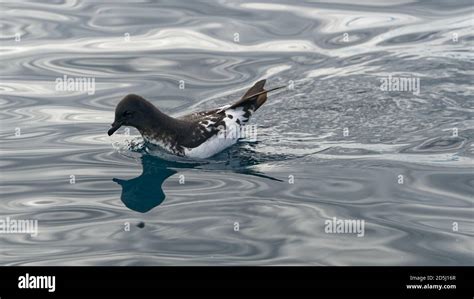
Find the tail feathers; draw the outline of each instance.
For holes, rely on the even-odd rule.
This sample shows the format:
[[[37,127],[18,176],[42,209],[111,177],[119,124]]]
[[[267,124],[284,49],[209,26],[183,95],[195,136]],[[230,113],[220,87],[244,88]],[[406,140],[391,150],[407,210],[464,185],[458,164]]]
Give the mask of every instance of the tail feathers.
[[[254,86],[249,89],[242,98],[242,99],[225,109],[235,108],[241,106],[254,106],[251,108],[255,111],[266,102],[267,98],[267,93],[276,90],[281,89],[286,87],[284,86],[276,87],[266,91],[263,87],[264,87],[266,80],[261,80],[254,84]]]
[[[264,79],[257,82],[246,92],[242,98],[243,99],[250,97],[255,94],[259,92],[264,91],[264,86],[266,82],[266,80]]]

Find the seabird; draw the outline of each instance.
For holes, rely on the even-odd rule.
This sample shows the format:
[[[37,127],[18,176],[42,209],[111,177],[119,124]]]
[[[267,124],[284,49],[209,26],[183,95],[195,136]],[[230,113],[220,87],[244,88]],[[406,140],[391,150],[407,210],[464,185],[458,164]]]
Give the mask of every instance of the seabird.
[[[139,130],[145,141],[158,146],[166,151],[178,156],[205,159],[218,153],[236,143],[239,138],[240,128],[246,124],[253,113],[267,101],[267,93],[284,87],[278,87],[268,90],[264,90],[265,80],[261,80],[248,90],[241,99],[233,104],[206,111],[196,112],[176,118],[167,115],[159,110],[151,103],[139,95],[129,94],[120,101],[115,110],[115,119],[108,132],[109,137],[122,126],[132,126]]]

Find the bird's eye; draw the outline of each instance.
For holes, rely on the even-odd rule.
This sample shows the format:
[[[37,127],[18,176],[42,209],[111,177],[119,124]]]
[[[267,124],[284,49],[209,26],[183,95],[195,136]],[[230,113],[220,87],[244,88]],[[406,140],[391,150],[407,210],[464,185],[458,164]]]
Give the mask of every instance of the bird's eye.
[[[134,113],[130,111],[125,111],[125,113],[124,111],[122,115],[125,117],[126,117],[130,116]]]

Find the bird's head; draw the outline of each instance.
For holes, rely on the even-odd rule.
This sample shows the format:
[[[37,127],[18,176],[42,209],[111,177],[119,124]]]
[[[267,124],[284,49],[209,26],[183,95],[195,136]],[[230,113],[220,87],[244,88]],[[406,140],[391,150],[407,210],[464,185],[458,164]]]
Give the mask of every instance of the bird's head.
[[[116,132],[121,126],[131,126],[139,129],[144,123],[157,109],[149,102],[140,96],[133,94],[129,94],[122,99],[117,106],[115,110],[115,117],[114,122],[110,125],[112,126],[108,131],[108,135],[110,136]]]

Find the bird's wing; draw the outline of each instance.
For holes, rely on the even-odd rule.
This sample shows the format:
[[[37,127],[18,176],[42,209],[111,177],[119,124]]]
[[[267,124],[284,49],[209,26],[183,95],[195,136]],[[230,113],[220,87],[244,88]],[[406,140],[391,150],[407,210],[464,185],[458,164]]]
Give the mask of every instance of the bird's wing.
[[[191,122],[197,121],[210,117],[215,114],[220,113],[222,109],[220,108],[216,108],[218,109],[214,109],[206,111],[192,112],[192,113],[177,117],[178,119]]]

